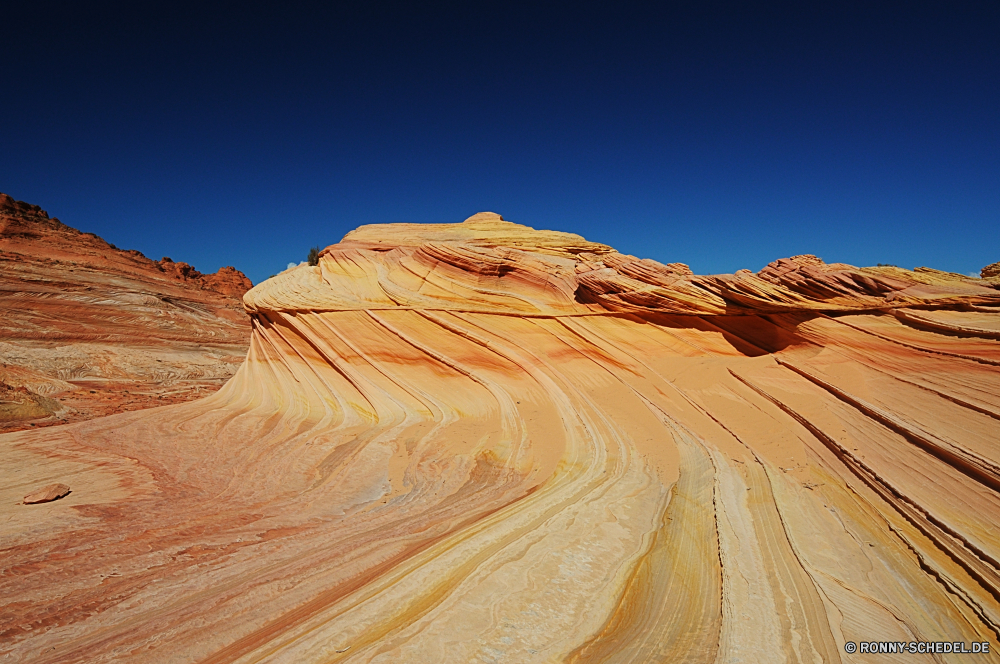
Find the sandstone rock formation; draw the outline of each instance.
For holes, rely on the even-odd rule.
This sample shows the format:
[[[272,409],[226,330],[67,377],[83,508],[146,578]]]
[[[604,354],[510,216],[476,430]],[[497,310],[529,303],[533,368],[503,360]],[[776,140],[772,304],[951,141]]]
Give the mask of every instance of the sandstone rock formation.
[[[63,414],[67,414],[69,409],[53,399],[35,393],[23,386],[14,387],[0,380],[0,423],[6,424],[51,417]]]
[[[1000,293],[990,282],[937,271],[829,265],[810,255],[778,261],[756,274],[697,276],[683,265],[636,259],[572,234],[537,231],[482,213],[464,224],[367,226],[323,251],[318,265],[293,268],[253,288],[243,299],[254,323],[248,359],[223,389],[203,400],[0,437],[0,522],[4,523],[0,584],[0,655],[33,662],[823,662],[890,661],[844,653],[847,641],[990,641],[993,651],[976,662],[997,662],[1000,585]],[[74,492],[58,502],[31,508],[14,503],[29,488],[61,478],[71,481]],[[907,662],[967,661],[951,655],[904,655]]]
[[[986,279],[991,278],[1000,277],[1000,262],[996,262],[982,268],[981,273],[981,278]]]
[[[189,399],[215,390],[234,373],[244,357],[249,339],[249,323],[239,298],[252,286],[246,276],[230,267],[206,276],[184,263],[150,260],[137,251],[120,251],[97,236],[68,227],[39,208],[0,193],[0,381],[21,390],[20,396],[0,397],[0,431],[68,421]]]
[[[38,504],[50,502],[57,500],[66,496],[70,493],[70,487],[61,483],[55,483],[24,497],[23,504]]]

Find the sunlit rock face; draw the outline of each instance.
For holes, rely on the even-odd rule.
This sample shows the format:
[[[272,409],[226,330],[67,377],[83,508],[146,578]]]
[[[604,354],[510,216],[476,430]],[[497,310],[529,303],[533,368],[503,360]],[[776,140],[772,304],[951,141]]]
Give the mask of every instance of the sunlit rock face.
[[[138,251],[122,251],[93,234],[69,227],[37,207],[0,194],[0,393],[5,384],[22,392],[9,392],[14,399],[0,398],[0,431],[70,421],[199,397],[216,390],[235,373],[244,358],[249,341],[249,321],[240,300],[252,284],[242,273],[228,266],[213,274],[202,274],[184,262],[149,260]]]
[[[0,654],[32,662],[847,662],[846,641],[992,641],[994,663],[1000,619],[1000,293],[994,282],[934,271],[828,265],[811,255],[778,261],[756,274],[694,276],[686,266],[636,259],[572,234],[536,231],[482,212],[463,224],[367,226],[323,251],[318,265],[293,268],[251,290],[243,299],[254,326],[247,362],[221,391],[201,401],[2,437],[0,516],[3,520]],[[51,504],[17,505],[22,497],[55,481],[72,486],[72,492]]]

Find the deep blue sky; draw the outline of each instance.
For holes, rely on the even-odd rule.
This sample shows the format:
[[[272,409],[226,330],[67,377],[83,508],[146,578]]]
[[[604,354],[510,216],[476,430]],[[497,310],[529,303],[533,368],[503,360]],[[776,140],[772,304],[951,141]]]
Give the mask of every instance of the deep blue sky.
[[[688,263],[700,274],[759,268],[773,259],[803,252],[854,264],[924,265],[966,273],[1000,259],[1000,4],[839,2],[774,4],[471,2],[451,4],[357,2],[335,9],[243,2],[218,5],[144,2],[125,5],[35,2],[5,6],[0,55],[0,191],[42,206],[65,222],[156,258],[167,255],[209,272],[229,263],[245,271],[255,283],[305,257],[309,246],[332,244],[359,224],[393,221],[457,221],[486,209],[527,225],[571,231],[639,256]]]

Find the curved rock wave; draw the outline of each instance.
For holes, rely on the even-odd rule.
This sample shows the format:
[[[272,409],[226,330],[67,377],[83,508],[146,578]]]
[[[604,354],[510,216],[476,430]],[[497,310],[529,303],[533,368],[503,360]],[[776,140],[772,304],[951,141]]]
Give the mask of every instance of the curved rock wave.
[[[64,480],[74,491],[53,504],[6,507],[0,582],[0,652],[33,661],[364,662],[841,662],[846,641],[997,641],[1000,624],[1000,373],[1000,340],[981,332],[998,329],[1000,294],[993,282],[938,272],[828,265],[809,255],[778,261],[756,274],[697,276],[683,265],[640,260],[564,232],[535,231],[483,212],[464,224],[365,226],[322,252],[319,265],[294,268],[254,288],[243,299],[254,324],[247,361],[223,389],[204,400],[3,437],[0,490],[20,499],[26,488]]]

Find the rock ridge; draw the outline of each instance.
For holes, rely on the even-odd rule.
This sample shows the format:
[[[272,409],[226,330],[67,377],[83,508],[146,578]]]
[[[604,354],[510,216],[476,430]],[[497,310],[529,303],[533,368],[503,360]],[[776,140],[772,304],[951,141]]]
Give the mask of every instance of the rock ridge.
[[[694,275],[687,265],[635,258],[571,233],[539,230],[504,220],[497,213],[483,212],[456,224],[380,224],[363,226],[347,234],[340,243],[321,250],[319,266],[301,266],[255,287],[243,299],[248,312],[289,309],[318,311],[357,310],[375,308],[453,309],[526,315],[663,312],[708,315],[745,315],[799,311],[839,312],[953,305],[982,306],[1000,302],[1000,283],[926,268],[911,270],[882,266],[861,268],[841,263],[828,264],[810,254],[775,260],[756,274],[743,270],[731,275]],[[369,276],[359,281],[359,271]]]
[[[22,252],[35,257],[48,256],[74,259],[93,263],[104,269],[127,272],[156,270],[171,278],[228,296],[240,297],[253,286],[250,280],[241,272],[229,265],[211,274],[203,274],[186,263],[175,263],[166,257],[159,261],[151,260],[137,250],[121,250],[95,234],[81,231],[64,224],[56,218],[49,218],[48,213],[39,206],[15,200],[9,195],[0,193],[0,247],[6,252]]]

